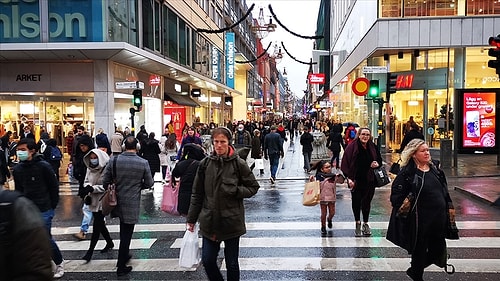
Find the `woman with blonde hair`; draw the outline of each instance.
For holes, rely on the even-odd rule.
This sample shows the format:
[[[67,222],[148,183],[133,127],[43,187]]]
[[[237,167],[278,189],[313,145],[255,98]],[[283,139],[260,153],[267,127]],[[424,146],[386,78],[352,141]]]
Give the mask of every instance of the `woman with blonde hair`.
[[[401,170],[392,184],[390,200],[393,207],[386,238],[390,241],[408,251],[411,256],[411,267],[407,269],[406,273],[413,280],[423,280],[423,273],[425,268],[432,264],[442,267],[446,267],[447,256],[445,240],[448,220],[454,222],[455,212],[448,190],[445,174],[438,166],[438,162],[431,159],[428,145],[421,139],[413,139],[407,145],[401,155]]]

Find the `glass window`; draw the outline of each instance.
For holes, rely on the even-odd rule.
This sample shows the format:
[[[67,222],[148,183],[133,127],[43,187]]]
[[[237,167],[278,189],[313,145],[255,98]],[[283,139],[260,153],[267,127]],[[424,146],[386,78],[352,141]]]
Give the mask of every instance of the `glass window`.
[[[424,1],[404,1],[404,16],[407,17],[436,16],[442,16],[457,15],[458,6],[455,0],[428,0]]]
[[[155,2],[154,9],[154,50],[156,51],[160,51],[160,4],[159,2]]]
[[[467,0],[466,4],[467,6],[467,15],[483,15],[496,14],[500,14],[500,1],[488,0]]]
[[[178,31],[177,16],[172,10],[168,10],[168,25],[167,23],[168,29],[168,57],[175,60],[176,61],[178,61],[178,47],[177,42],[178,44],[177,31]]]
[[[399,17],[403,16],[401,14],[402,0],[382,0],[380,3],[381,17]]]
[[[187,46],[187,42],[186,42],[188,37],[186,35],[186,25],[184,21],[180,20],[179,21],[179,63],[182,65],[186,65]]]
[[[154,50],[154,43],[153,14],[153,7],[151,2],[149,1],[142,1],[143,23],[143,44],[145,48],[150,48],[148,49]]]

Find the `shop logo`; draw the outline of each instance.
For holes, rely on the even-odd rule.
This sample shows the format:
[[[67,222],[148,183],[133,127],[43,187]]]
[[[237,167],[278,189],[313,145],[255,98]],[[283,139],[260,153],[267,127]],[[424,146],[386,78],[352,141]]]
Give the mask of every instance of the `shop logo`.
[[[414,78],[414,74],[407,74],[403,75],[398,75],[396,80],[396,84],[395,88],[398,89],[411,89],[413,85]]]

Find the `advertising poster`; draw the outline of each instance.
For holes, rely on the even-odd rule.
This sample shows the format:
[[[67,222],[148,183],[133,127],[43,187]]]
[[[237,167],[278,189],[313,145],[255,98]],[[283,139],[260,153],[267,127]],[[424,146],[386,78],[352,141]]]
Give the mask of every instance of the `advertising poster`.
[[[495,146],[496,118],[496,114],[495,110],[496,106],[496,92],[469,92],[465,91],[463,95],[463,111],[462,142],[463,148],[492,148]]]

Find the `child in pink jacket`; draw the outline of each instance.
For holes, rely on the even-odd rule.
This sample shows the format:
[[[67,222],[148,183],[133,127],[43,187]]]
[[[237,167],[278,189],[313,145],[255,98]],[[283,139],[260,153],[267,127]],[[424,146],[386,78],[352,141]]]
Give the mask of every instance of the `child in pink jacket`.
[[[328,228],[332,228],[332,219],[335,214],[336,190],[336,183],[344,183],[344,178],[342,174],[336,173],[332,173],[332,167],[329,161],[322,160],[317,163],[312,169],[317,169],[315,176],[310,175],[310,181],[316,180],[320,182],[320,196],[321,218],[321,232],[323,235],[326,234],[326,222],[328,222]]]

